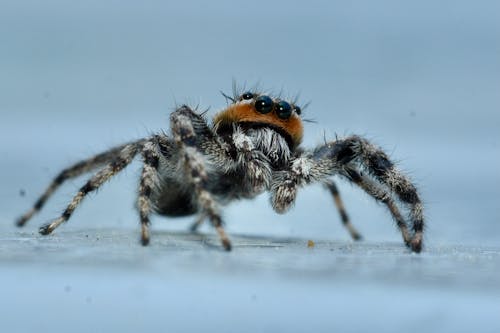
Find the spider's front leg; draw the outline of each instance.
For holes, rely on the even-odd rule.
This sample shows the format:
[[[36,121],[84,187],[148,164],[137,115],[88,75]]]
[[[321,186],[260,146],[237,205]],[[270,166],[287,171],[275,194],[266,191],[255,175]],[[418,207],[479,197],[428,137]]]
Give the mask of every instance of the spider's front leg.
[[[234,146],[237,152],[236,163],[235,165],[237,165],[243,168],[243,173],[247,183],[251,185],[251,191],[257,193],[269,187],[272,176],[272,172],[269,159],[260,150],[256,148],[254,143],[250,137],[245,134],[241,128],[236,127],[233,132],[233,140]]]
[[[222,221],[217,202],[207,188],[208,176],[203,151],[209,149],[213,149],[224,155],[215,145],[217,144],[213,140],[213,135],[206,124],[201,117],[186,106],[182,106],[171,114],[171,127],[174,139],[181,150],[182,159],[182,163],[186,177],[192,185],[200,208],[203,215],[207,216],[210,221],[217,231],[221,240],[223,246],[227,251],[231,250],[231,243],[222,226]],[[217,160],[216,154],[212,152],[212,157]],[[219,158],[224,158],[220,155]]]
[[[284,213],[289,210],[295,200],[298,188],[299,187],[309,183],[319,181],[323,183],[332,195],[343,224],[353,239],[357,240],[361,239],[361,235],[352,224],[349,219],[337,188],[334,182],[328,178],[329,174],[325,174],[325,165],[319,161],[315,161],[313,157],[310,153],[306,153],[291,161],[288,170],[278,171],[273,174],[273,179],[271,187],[271,203],[275,211],[279,213]]]
[[[328,177],[334,174],[329,171],[331,161],[315,160],[313,155],[309,152],[305,152],[291,160],[287,168],[273,173],[271,188],[271,203],[275,211],[281,214],[289,210],[295,201],[297,193],[298,187],[314,182],[319,182],[330,183]]]

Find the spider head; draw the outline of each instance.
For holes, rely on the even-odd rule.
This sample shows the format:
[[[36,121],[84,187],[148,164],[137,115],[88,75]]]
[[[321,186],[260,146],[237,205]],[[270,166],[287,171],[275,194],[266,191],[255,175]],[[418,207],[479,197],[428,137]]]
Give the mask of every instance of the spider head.
[[[239,125],[244,128],[258,128],[267,127],[276,131],[284,137],[291,148],[295,148],[301,143],[303,132],[303,125],[300,117],[301,111],[300,107],[292,103],[263,94],[259,94],[251,92],[246,92],[235,98],[230,98],[233,103],[216,115],[214,121],[216,131],[222,131],[228,129],[232,129],[233,125]]]

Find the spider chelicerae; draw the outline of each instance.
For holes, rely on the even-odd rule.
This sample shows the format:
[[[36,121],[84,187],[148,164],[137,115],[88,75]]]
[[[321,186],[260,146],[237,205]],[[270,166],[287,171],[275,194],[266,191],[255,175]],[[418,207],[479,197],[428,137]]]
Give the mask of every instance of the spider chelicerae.
[[[106,181],[126,167],[138,153],[142,156],[143,163],[138,192],[138,206],[141,228],[141,243],[146,246],[150,240],[149,226],[151,212],[170,217],[197,214],[197,218],[191,229],[195,230],[205,219],[209,220],[219,234],[223,247],[227,250],[231,250],[231,243],[223,228],[219,207],[237,199],[250,199],[265,191],[270,192],[270,201],[274,210],[279,213],[287,212],[295,201],[298,189],[302,186],[313,183],[322,183],[332,195],[343,222],[353,239],[360,239],[360,235],[350,222],[336,186],[331,177],[336,176],[355,184],[388,208],[402,235],[405,244],[415,252],[420,252],[422,248],[424,220],[422,204],[416,189],[407,176],[400,172],[383,151],[364,138],[355,135],[331,141],[312,149],[304,149],[300,146],[303,134],[301,108],[294,102],[290,103],[278,97],[255,91],[240,93],[235,90],[232,97],[225,95],[229,105],[214,116],[212,124],[208,123],[203,114],[185,105],[178,107],[170,116],[172,135],[159,134],[122,145],[79,162],[61,171],[31,209],[17,220],[17,226],[23,226],[37,212],[41,209],[47,200],[64,181],[94,170],[99,170],[80,188],[60,217],[38,229],[41,234],[47,235],[68,220],[87,194],[96,190]],[[401,212],[401,207],[407,212],[405,217]]]

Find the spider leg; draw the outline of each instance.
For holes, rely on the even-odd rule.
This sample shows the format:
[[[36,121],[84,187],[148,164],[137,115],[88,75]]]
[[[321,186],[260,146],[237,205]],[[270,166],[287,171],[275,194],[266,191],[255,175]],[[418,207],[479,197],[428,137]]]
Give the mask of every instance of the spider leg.
[[[16,225],[20,227],[24,226],[35,214],[41,210],[46,202],[50,197],[66,180],[77,177],[83,174],[94,170],[102,165],[110,162],[118,156],[119,156],[121,150],[128,146],[129,144],[125,144],[96,155],[88,159],[79,162],[61,171],[53,180],[46,190],[38,199],[32,208],[16,220]],[[133,145],[141,144],[141,141],[138,141],[131,144]]]
[[[346,169],[349,175],[349,179],[378,201],[385,204],[389,210],[394,220],[402,235],[404,241],[406,245],[410,245],[411,236],[408,230],[408,227],[402,215],[389,192],[379,185],[377,184],[368,177],[353,169]]]
[[[199,205],[203,213],[207,216],[219,235],[223,246],[227,251],[231,250],[231,243],[222,225],[222,219],[219,212],[217,202],[207,188],[208,177],[203,156],[198,147],[202,144],[202,140],[201,135],[197,135],[200,125],[193,116],[196,115],[193,111],[186,106],[183,106],[171,114],[171,123],[174,140],[178,144],[182,151],[182,162],[185,174],[192,185]]]
[[[149,245],[150,237],[149,229],[150,221],[149,217],[151,212],[151,201],[150,199],[153,189],[158,183],[158,170],[161,153],[160,149],[154,140],[151,140],[144,144],[141,152],[143,159],[143,167],[139,184],[138,205],[137,205],[139,212],[141,227],[141,242],[143,246]]]
[[[343,224],[350,234],[353,240],[359,240],[363,237],[361,235],[352,224],[345,209],[344,204],[340,196],[340,194],[336,185],[331,179],[325,182],[325,187],[329,190],[332,195]]]
[[[379,183],[393,193],[398,200],[409,208],[409,218],[412,224],[413,234],[409,242],[411,249],[416,252],[420,252],[422,248],[424,222],[423,207],[416,188],[409,179],[408,177],[401,173],[389,159],[386,153],[366,140],[358,136],[352,136],[345,139],[332,142],[317,148],[313,154],[315,159],[323,165],[330,160],[331,166],[325,165],[326,169],[330,169],[339,173],[352,181],[353,177],[349,173],[350,167],[357,164],[364,169]],[[392,205],[387,206],[391,209]]]
[[[233,138],[234,146],[237,152],[237,164],[243,167],[245,171],[244,175],[250,185],[251,183],[252,191],[259,192],[268,187],[272,178],[272,171],[270,167],[269,159],[255,146],[251,139],[243,131],[239,126],[234,129]]]
[[[377,200],[382,202],[387,206],[401,231],[405,243],[409,245],[413,251],[420,252],[422,248],[423,229],[424,225],[423,207],[416,189],[409,179],[398,170],[383,151],[373,145],[366,140],[356,136],[352,136],[343,140],[334,141],[321,146],[310,152],[306,152],[292,160],[287,169],[274,173],[271,188],[271,202],[276,212],[282,213],[288,210],[295,200],[298,187],[313,182],[320,182],[325,183],[328,177],[338,174],[355,183]],[[409,208],[409,218],[412,224],[413,236],[409,233],[405,221],[392,198],[392,194]],[[358,167],[365,169],[373,180],[363,175],[357,171]]]
[[[139,143],[131,143],[133,144],[126,145],[118,152],[111,162],[89,179],[83,187],[82,186],[60,217],[56,219],[52,222],[40,227],[39,232],[43,235],[47,235],[49,234],[60,225],[69,219],[74,211],[87,194],[98,189],[102,184],[127,166],[133,159],[139,149],[140,145]]]

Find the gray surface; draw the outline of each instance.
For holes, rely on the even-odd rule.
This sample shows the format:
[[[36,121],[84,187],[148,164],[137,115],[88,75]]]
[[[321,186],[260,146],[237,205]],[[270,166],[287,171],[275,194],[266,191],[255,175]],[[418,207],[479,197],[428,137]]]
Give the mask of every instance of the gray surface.
[[[288,331],[293,332],[315,331],[324,332],[335,330],[358,332],[367,329],[392,332],[411,331],[495,332],[499,330],[500,290],[498,285],[500,251],[483,247],[444,246],[430,247],[422,255],[411,255],[398,243],[380,243],[316,242],[315,248],[308,248],[306,240],[254,237],[233,237],[235,247],[231,255],[221,251],[216,238],[178,233],[157,232],[153,245],[147,249],[137,246],[137,235],[129,232],[105,230],[80,232],[61,232],[50,239],[34,237],[27,233],[17,234],[2,239],[0,274],[4,283],[2,302],[9,301],[2,310],[3,324],[11,331],[43,331],[104,332],[108,331],[133,332],[149,329],[160,329],[177,332],[206,330],[222,332]]]
[[[309,328],[321,332],[337,329],[357,331],[499,331],[500,172],[500,22],[498,1],[350,1],[313,1],[285,6],[265,1],[241,2],[221,1],[204,8],[202,1],[171,4],[156,0],[139,5],[124,1],[5,1],[0,2],[0,209],[0,311],[2,331],[133,331],[164,328],[173,331],[303,331]],[[303,102],[312,101],[304,116],[319,122],[306,124],[305,146],[313,146],[337,134],[361,133],[382,146],[417,183],[427,208],[426,249],[420,256],[405,250],[387,212],[356,189],[342,182],[340,189],[352,219],[366,240],[353,245],[339,222],[330,197],[318,185],[302,190],[292,212],[278,217],[269,206],[267,196],[229,206],[223,213],[236,250],[228,254],[213,246],[213,230],[203,227],[208,243],[183,233],[192,220],[153,219],[152,247],[144,249],[137,245],[137,214],[133,209],[139,166],[136,162],[83,204],[68,223],[49,238],[39,238],[36,227],[56,216],[86,178],[82,177],[64,186],[25,230],[16,230],[12,220],[30,206],[55,174],[70,163],[116,144],[168,128],[168,114],[176,104],[187,102],[210,108],[209,116],[225,105],[218,90],[229,92],[232,79],[300,95]],[[308,238],[317,241],[314,250],[306,247]]]

